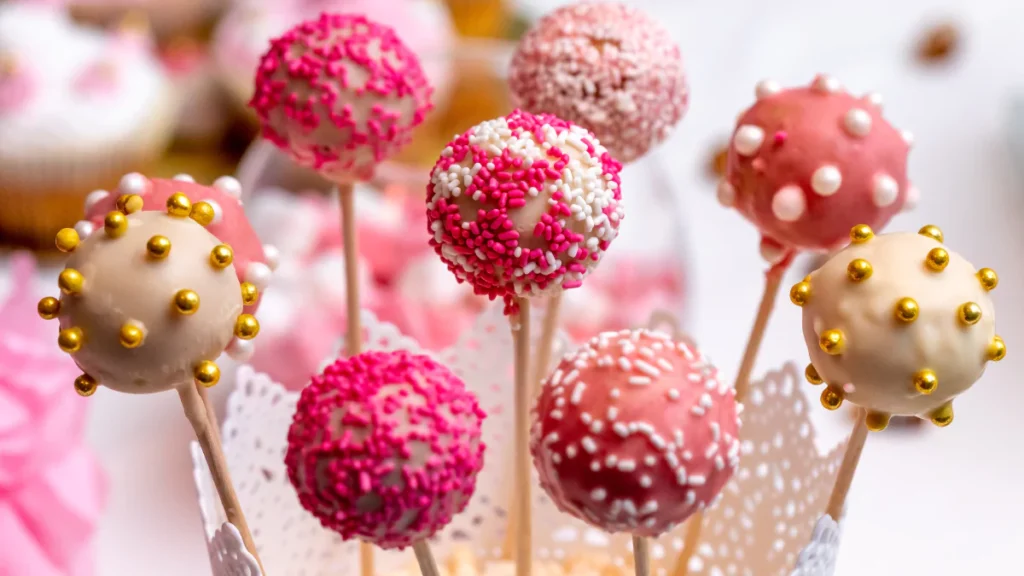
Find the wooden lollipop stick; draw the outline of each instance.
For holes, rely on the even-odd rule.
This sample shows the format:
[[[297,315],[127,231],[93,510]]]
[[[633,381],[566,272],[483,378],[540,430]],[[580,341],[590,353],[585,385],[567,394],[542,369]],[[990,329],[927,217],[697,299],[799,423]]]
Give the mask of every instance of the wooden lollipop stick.
[[[531,395],[529,364],[530,340],[530,301],[521,297],[518,301],[519,312],[510,318],[514,342],[515,378],[515,397],[514,401],[515,417],[515,481],[513,513],[515,517],[516,544],[515,548],[516,576],[530,576],[532,569],[532,529],[531,466],[529,450],[529,406]]]
[[[650,564],[649,541],[646,537],[633,536],[632,540],[633,544],[634,561],[635,569],[635,576],[650,576]]]
[[[734,385],[736,392],[736,401],[741,404],[749,393],[751,376],[768,323],[774,309],[783,278],[796,254],[790,253],[781,261],[771,267],[765,275],[765,286],[752,329],[748,339]],[[704,521],[704,512],[698,512],[688,521],[683,547],[673,569],[672,576],[688,576],[690,560],[696,552],[702,532]]]
[[[194,385],[204,405],[205,410],[207,414],[207,421],[212,433],[216,437],[217,441],[221,446],[221,450],[223,450],[223,445],[220,433],[220,428],[215,408],[211,401],[206,387],[196,381]]]
[[[843,512],[847,496],[851,487],[864,447],[868,433],[868,428],[866,422],[866,411],[860,409],[837,476],[829,501],[826,512],[834,520],[838,522]]]
[[[238,529],[246,548],[258,562],[262,574],[266,574],[233,485],[219,437],[208,421],[208,413],[200,395],[191,382],[177,387],[184,412],[192,427],[205,457],[228,521]]]
[[[437,564],[428,543],[424,540],[418,542],[413,545],[413,550],[421,572],[422,576],[440,576]]]

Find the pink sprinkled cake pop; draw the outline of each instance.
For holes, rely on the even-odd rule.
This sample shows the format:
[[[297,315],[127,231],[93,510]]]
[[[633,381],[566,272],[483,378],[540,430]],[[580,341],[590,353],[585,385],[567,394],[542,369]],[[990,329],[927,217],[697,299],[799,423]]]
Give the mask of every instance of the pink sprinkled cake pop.
[[[431,108],[432,89],[415,54],[404,45],[391,28],[371,21],[361,15],[326,14],[298,25],[272,42],[269,50],[262,58],[255,78],[255,92],[250,104],[262,122],[264,136],[291,155],[300,164],[317,170],[333,182],[346,182],[369,179],[376,165],[391,155],[410,140],[412,129],[422,122]]]
[[[504,298],[507,315],[518,310],[514,300],[581,286],[584,277],[595,268],[617,234],[623,215],[619,174],[621,166],[588,130],[546,114],[535,115],[517,110],[507,116],[483,122],[450,142],[433,168],[427,191],[428,229],[432,235],[430,243],[459,280],[469,282],[477,294]]]
[[[723,205],[732,206],[757,226],[763,235],[762,252],[769,261],[781,261],[787,253],[800,250],[830,250],[847,243],[850,228],[862,223],[879,230],[896,214],[915,200],[916,193],[907,180],[907,160],[911,139],[909,133],[898,131],[881,116],[881,99],[876,93],[858,98],[845,91],[834,78],[819,75],[810,86],[782,90],[775,82],[763,81],[757,88],[758,101],[740,116],[729,150],[727,174],[719,185],[718,196]]]
[[[531,449],[543,488],[561,510],[609,532],[628,532],[638,536],[655,537],[672,528],[712,503],[738,466],[740,445],[738,438],[739,420],[734,388],[718,381],[717,371],[698,350],[658,332],[641,329],[602,333],[578,350],[566,356],[544,383],[535,407],[531,438]]]
[[[688,110],[689,90],[679,49],[663,26],[635,8],[616,3],[581,3],[560,8],[541,19],[521,40],[510,67],[509,80],[513,103],[526,110],[553,114],[591,130],[618,160],[629,164],[666,138]]]
[[[358,538],[386,549],[404,548],[430,537],[464,509],[475,489],[476,476],[483,466],[484,445],[480,437],[484,415],[475,397],[458,377],[430,358],[404,351],[386,352],[371,351],[333,362],[302,391],[289,433],[286,461],[289,477],[299,496],[300,503],[327,528],[339,532],[344,539]]]

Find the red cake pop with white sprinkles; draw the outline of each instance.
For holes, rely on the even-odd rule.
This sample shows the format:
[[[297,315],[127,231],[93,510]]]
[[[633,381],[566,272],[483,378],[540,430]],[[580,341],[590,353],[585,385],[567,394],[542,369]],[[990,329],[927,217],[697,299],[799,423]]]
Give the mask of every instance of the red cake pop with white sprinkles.
[[[391,28],[371,21],[362,15],[326,14],[298,25],[272,42],[269,50],[262,58],[255,77],[255,92],[250,104],[262,122],[264,136],[303,165],[315,169],[334,182],[350,182],[368,179],[376,166],[410,140],[412,129],[422,122],[431,108],[432,89],[415,54],[404,45]]]
[[[644,329],[602,333],[577,351],[566,356],[544,383],[535,407],[530,446],[543,488],[561,510],[609,532],[629,532],[636,536],[657,537],[712,503],[738,466],[740,451],[738,410],[732,386],[718,381],[717,372],[697,349],[662,334]]]
[[[689,89],[679,48],[661,24],[635,8],[616,3],[580,3],[559,8],[538,21],[521,39],[510,66],[509,85],[513,102],[518,107],[536,113],[550,113],[584,127],[593,132],[618,160],[629,164],[666,138],[688,110]]]
[[[428,357],[403,351],[385,352],[374,351],[339,360],[330,365],[302,391],[288,436],[288,448],[285,460],[289,476],[304,508],[345,539],[357,538],[386,549],[404,548],[430,537],[464,509],[475,489],[476,477],[483,465],[484,445],[480,437],[484,415],[477,400],[458,377]]]
[[[810,86],[783,90],[771,80],[760,83],[757,89],[758,101],[739,117],[729,150],[727,174],[719,185],[718,196],[723,205],[734,207],[758,227],[763,236],[762,252],[769,261],[782,260],[787,253],[802,250],[831,250],[847,243],[850,228],[861,223],[879,230],[917,195],[907,180],[907,160],[911,139],[909,133],[902,133],[882,118],[880,97],[874,94],[858,98],[845,91],[834,78],[819,75]]]
[[[535,115],[517,110],[504,117],[480,123],[448,144],[433,169],[427,191],[427,214],[432,246],[460,281],[469,282],[478,294],[504,298],[508,315],[517,310],[515,298],[530,297],[580,286],[585,276],[592,271],[617,235],[624,212],[620,200],[620,165],[588,130],[546,114]]]

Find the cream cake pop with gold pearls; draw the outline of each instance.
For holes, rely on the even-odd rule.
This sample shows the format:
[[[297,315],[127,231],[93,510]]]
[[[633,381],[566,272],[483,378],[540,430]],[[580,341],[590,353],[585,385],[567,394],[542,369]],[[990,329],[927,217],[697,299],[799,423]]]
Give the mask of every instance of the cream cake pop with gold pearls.
[[[944,246],[941,229],[926,225],[917,233],[897,233],[875,236],[867,225],[851,229],[851,244],[793,287],[789,296],[803,311],[803,331],[811,361],[805,372],[808,382],[826,385],[820,399],[827,409],[835,410],[846,400],[867,410],[867,428],[877,431],[886,428],[891,415],[911,415],[928,418],[938,426],[947,426],[953,419],[952,400],[970,388],[981,376],[990,361],[1000,361],[1006,354],[1005,344],[995,331],[995,311],[989,292],[999,284],[997,274],[989,268],[976,269],[969,261]]]

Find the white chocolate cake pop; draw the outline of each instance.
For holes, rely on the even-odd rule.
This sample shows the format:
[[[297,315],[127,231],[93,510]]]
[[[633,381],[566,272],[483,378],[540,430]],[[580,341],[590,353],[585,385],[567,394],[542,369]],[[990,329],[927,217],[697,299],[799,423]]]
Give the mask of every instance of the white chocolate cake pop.
[[[980,378],[989,361],[1000,361],[1006,354],[1004,341],[996,335],[994,307],[988,292],[995,288],[999,278],[990,268],[975,269],[970,262],[944,247],[942,232],[935,226],[924,226],[918,234],[899,233],[876,236],[863,224],[851,230],[852,243],[791,289],[790,300],[803,308],[803,331],[812,363],[805,372],[811,384],[827,384],[820,399],[826,408],[836,410],[845,399],[868,410],[867,426],[874,431],[885,429],[892,414],[926,417],[939,426],[947,426],[953,419],[952,399],[966,391]]]
[[[174,194],[167,201],[167,212],[135,212],[141,205],[141,198],[133,196],[123,203],[126,212],[112,211],[105,218],[103,231],[81,240],[74,229],[63,229],[56,238],[57,248],[72,254],[59,277],[62,299],[44,298],[37,307],[42,318],[60,318],[58,343],[63,351],[68,352],[85,374],[75,381],[76,391],[85,396],[91,395],[99,384],[125,393],[154,393],[197,382],[207,386],[216,384],[221,373],[214,361],[231,343],[234,336],[244,343],[257,335],[260,326],[253,316],[243,313],[243,306],[255,302],[259,292],[252,283],[239,283],[233,267],[233,251],[190,217],[192,204],[184,194]]]

